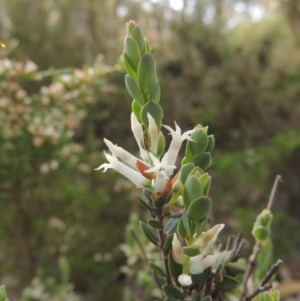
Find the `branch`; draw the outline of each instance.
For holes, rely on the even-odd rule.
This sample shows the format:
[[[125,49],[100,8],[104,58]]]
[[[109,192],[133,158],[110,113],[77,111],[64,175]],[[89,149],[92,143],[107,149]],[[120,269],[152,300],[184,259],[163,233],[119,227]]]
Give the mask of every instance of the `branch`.
[[[159,243],[158,245],[160,249],[161,256],[164,268],[164,271],[166,275],[166,280],[169,285],[173,285],[171,276],[168,263],[168,259],[167,258],[164,254],[164,246],[166,238],[166,234],[163,229],[159,230],[158,231]],[[162,224],[163,224],[163,220],[162,209],[161,207],[157,207],[156,214],[156,220]]]
[[[282,178],[281,175],[277,175],[274,182],[271,192],[267,207],[266,208],[266,209],[271,210],[271,208],[273,204],[274,197],[277,189],[278,183],[278,182],[282,182]]]
[[[270,269],[263,280],[262,281],[258,288],[252,292],[249,296],[245,297],[245,300],[248,301],[252,300],[255,296],[262,292],[266,291],[272,288],[272,284],[268,283],[268,282],[275,273],[276,273],[279,268],[279,266],[284,262],[281,260],[277,260],[277,261]]]

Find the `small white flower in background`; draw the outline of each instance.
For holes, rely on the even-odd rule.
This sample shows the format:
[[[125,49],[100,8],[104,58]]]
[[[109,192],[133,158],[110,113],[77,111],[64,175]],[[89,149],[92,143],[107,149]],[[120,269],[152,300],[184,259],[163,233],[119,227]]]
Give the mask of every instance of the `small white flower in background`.
[[[192,280],[190,275],[185,274],[181,274],[178,278],[178,282],[182,285],[180,286],[190,286],[192,284]]]

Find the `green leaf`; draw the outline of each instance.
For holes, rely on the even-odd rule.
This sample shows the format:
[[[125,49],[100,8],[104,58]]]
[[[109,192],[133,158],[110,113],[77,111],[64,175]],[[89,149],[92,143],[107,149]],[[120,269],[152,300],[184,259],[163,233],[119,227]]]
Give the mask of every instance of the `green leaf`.
[[[205,286],[208,272],[208,269],[205,269],[202,273],[198,274],[191,274],[192,280],[194,284],[197,284],[196,292],[201,292],[204,287]]]
[[[134,79],[128,75],[126,75],[125,78],[125,84],[128,91],[132,98],[138,102],[140,106],[143,106],[144,104],[144,96],[140,88]]]
[[[136,100],[133,100],[132,105],[132,110],[138,120],[141,121],[140,114],[141,110],[141,106],[139,104]]]
[[[165,285],[164,287],[163,285],[163,289],[165,293],[171,301],[184,301],[184,299],[186,296],[184,293],[177,288],[173,286],[169,285]]]
[[[212,206],[212,202],[210,198],[206,196],[201,196],[203,197],[196,198],[190,205],[187,212],[188,217],[195,222],[199,222],[205,219],[208,214],[210,211]]]
[[[137,74],[135,70],[133,68],[130,63],[130,61],[128,57],[124,51],[123,55],[124,65],[127,72],[133,79],[137,80]]]
[[[190,233],[191,232],[190,229],[189,221],[187,215],[186,211],[185,210],[182,214],[182,219],[184,228],[186,233]]]
[[[137,198],[140,202],[148,211],[152,211],[153,213],[153,206],[151,206],[148,204],[141,198],[137,195],[136,196]]]
[[[205,151],[208,145],[209,140],[205,131],[203,130],[205,129],[198,129],[200,130],[196,130],[191,136],[191,140],[188,141],[186,147],[186,157],[188,162],[191,162],[192,158],[197,155]]]
[[[161,92],[159,82],[158,80],[155,80],[151,86],[149,93],[149,100],[153,100],[158,103],[160,102]]]
[[[268,229],[262,226],[257,226],[259,227],[254,227],[254,229],[252,231],[252,235],[258,240],[266,240],[268,238],[269,234],[269,233]]]
[[[181,217],[179,222],[177,226],[177,231],[179,235],[183,238],[185,238],[186,233],[183,222],[183,217]]]
[[[165,273],[163,272],[161,268],[154,263],[155,262],[150,261],[149,263],[152,269],[155,270],[157,274],[163,277],[166,277]]]
[[[199,250],[193,247],[192,247],[186,246],[188,247],[183,247],[182,249],[185,255],[190,256],[188,257],[193,257],[197,255],[199,255]]]
[[[165,232],[169,234],[173,232],[176,228],[179,222],[180,218],[171,218],[168,222],[165,227]]]
[[[145,53],[141,58],[138,65],[137,74],[139,86],[144,90],[145,90],[149,91],[153,82],[155,81],[156,77],[156,65],[155,60],[152,54],[150,53]]]
[[[165,204],[166,204],[168,200],[167,199],[166,197],[160,197],[156,198],[153,202],[156,207],[161,207]]]
[[[195,176],[188,176],[188,177],[185,183],[183,191],[183,200],[186,208],[187,210],[192,201],[199,197],[203,195],[203,190],[201,185],[197,177]]]
[[[192,163],[188,163],[190,164],[186,164],[181,167],[180,172],[180,180],[182,184],[185,184],[187,178],[190,173],[195,167],[196,166]]]
[[[174,259],[172,254],[172,250],[171,250],[168,255],[168,263],[170,272],[173,277],[174,280],[177,285],[180,286],[180,283],[178,282],[178,278],[182,273],[183,268],[182,265],[178,264]]]
[[[144,195],[148,201],[152,202],[152,190],[145,188],[143,190]]]
[[[223,276],[223,281],[215,284],[216,285],[216,289],[221,291],[223,292],[227,292],[231,291],[236,288],[236,287],[239,283],[238,280],[230,276],[226,275]]]
[[[209,152],[205,152],[200,154],[199,154],[194,157],[193,157],[192,161],[195,165],[199,167],[203,170],[206,170],[210,165],[212,161],[211,154]]]
[[[146,223],[140,221],[140,225],[141,225],[143,231],[147,237],[154,245],[158,245],[159,239],[157,235],[153,231]]]
[[[131,35],[132,30],[137,26],[137,25],[135,21],[130,21],[126,23],[126,33],[127,35]]]
[[[162,132],[160,130],[159,134],[157,148],[156,155],[157,157],[161,157],[164,153],[165,149],[165,138]]]
[[[134,71],[136,71],[138,70],[138,66],[141,59],[141,55],[138,44],[137,43],[132,37],[128,36],[126,36],[124,42],[124,52],[128,61],[128,62]]]
[[[215,139],[213,135],[209,135],[208,138],[208,144],[206,149],[205,152],[212,152],[215,146]]]
[[[240,265],[241,264],[235,263],[229,263],[227,264],[226,264],[225,268],[227,272],[230,275],[228,276],[233,276],[233,277],[240,273],[244,273],[245,272],[245,268]]]
[[[162,276],[158,275],[154,269],[152,269],[152,275],[155,281],[160,288],[162,288],[165,284],[166,286],[166,281]]]
[[[149,124],[147,113],[151,113],[149,114],[153,117],[158,128],[159,131],[160,129],[161,121],[163,116],[163,112],[162,109],[159,104],[151,100],[143,106],[141,110],[140,115],[142,122],[148,130]]]
[[[199,179],[200,182],[203,189],[203,195],[207,195],[209,191],[211,181],[211,177],[206,173],[202,175],[201,175]]]
[[[194,156],[201,153],[205,151],[208,145],[208,140],[209,140],[206,133],[203,129],[199,129],[201,130],[196,130],[191,136],[191,140],[188,141],[189,144],[190,142],[190,149],[193,155]],[[191,141],[192,140],[194,141]]]
[[[133,30],[132,30],[131,34],[132,38],[136,41],[139,47],[141,55],[143,55],[145,53],[146,47],[145,43],[145,39],[139,26],[137,24]]]
[[[161,223],[154,219],[148,219],[147,222],[152,228],[157,229],[163,229],[163,225]]]
[[[166,256],[167,257],[171,249],[172,245],[173,235],[168,235],[166,239],[164,244],[163,249],[164,256]]]

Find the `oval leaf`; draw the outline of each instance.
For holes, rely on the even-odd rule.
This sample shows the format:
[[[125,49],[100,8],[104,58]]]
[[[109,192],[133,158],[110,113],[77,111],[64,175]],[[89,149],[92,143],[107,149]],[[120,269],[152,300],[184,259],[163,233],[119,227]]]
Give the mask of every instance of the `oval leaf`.
[[[187,214],[190,219],[196,222],[199,222],[206,218],[206,217],[211,209],[212,205],[212,202],[210,198],[206,196],[202,196],[194,200],[189,206]]]
[[[143,89],[149,91],[152,84],[155,81],[156,77],[156,65],[155,60],[152,54],[150,53],[145,53],[141,58],[138,65],[137,74],[139,86]]]
[[[216,283],[216,289],[221,291],[223,292],[227,292],[231,291],[239,284],[238,280],[234,278],[227,275],[224,275],[223,280],[224,281]]]
[[[173,232],[176,228],[179,222],[180,218],[171,218],[168,222],[165,227],[165,232],[169,234]]]
[[[160,105],[153,101],[150,101],[144,105],[141,110],[140,115],[141,120],[145,127],[147,128],[149,127],[149,123],[147,113],[151,113],[149,114],[153,117],[158,128],[159,131],[160,129],[160,124],[163,117],[163,112],[161,107],[160,106]]]
[[[203,170],[206,170],[210,165],[212,161],[211,154],[209,152],[205,152],[200,154],[199,154],[194,157],[193,157],[192,161],[195,165],[199,167]]]
[[[185,299],[186,295],[181,291],[177,288],[173,286],[169,285],[165,285],[164,287],[163,285],[163,289],[165,293],[171,301],[183,301]]]
[[[141,59],[141,55],[138,44],[137,43],[132,37],[128,36],[126,36],[124,42],[124,53],[125,53],[129,63],[133,70],[136,71],[138,70],[138,65]]]
[[[145,39],[139,26],[137,24],[133,30],[132,30],[131,34],[132,38],[136,41],[139,47],[141,55],[143,55],[145,53],[146,47],[145,43]]]
[[[141,121],[140,114],[141,110],[141,106],[139,104],[136,100],[133,100],[132,105],[132,110],[134,113],[136,117],[139,121]]]
[[[158,237],[149,226],[145,223],[140,221],[140,225],[141,225],[143,231],[147,237],[153,244],[158,245],[159,239]]]
[[[159,84],[158,80],[155,80],[151,86],[149,94],[149,100],[153,100],[158,103],[159,103],[161,95],[160,85]]]
[[[215,139],[213,135],[209,135],[208,138],[208,143],[207,147],[205,151],[208,152],[212,152],[215,146]]]
[[[188,163],[190,164],[186,164],[181,167],[180,174],[180,180],[182,184],[185,184],[187,178],[191,171],[194,169],[195,165],[192,163]]]
[[[179,235],[183,238],[185,238],[186,233],[183,222],[183,218],[181,217],[177,226],[177,231]]]
[[[161,223],[154,219],[148,219],[147,222],[152,228],[157,229],[163,229],[163,225]]]
[[[183,200],[186,208],[187,210],[192,201],[199,197],[201,197],[203,194],[203,190],[201,185],[197,177],[195,176],[189,176],[186,181],[184,186],[183,193]]]
[[[139,104],[141,106],[145,105],[144,104],[144,96],[140,88],[134,79],[128,75],[126,75],[125,78],[125,84],[128,91],[132,98],[136,100]]]

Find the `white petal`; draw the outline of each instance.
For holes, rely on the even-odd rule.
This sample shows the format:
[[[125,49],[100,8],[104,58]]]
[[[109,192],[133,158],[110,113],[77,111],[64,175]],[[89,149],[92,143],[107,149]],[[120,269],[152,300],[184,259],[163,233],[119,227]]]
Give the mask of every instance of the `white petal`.
[[[141,158],[145,161],[149,161],[149,157],[145,147],[144,142],[143,130],[142,126],[138,121],[134,113],[132,111],[131,118],[131,128],[137,143],[140,151]]]
[[[173,257],[176,262],[180,264],[183,264],[185,261],[185,256],[183,252],[181,244],[177,237],[177,235],[178,234],[174,233],[172,243],[173,253]]]
[[[126,165],[118,160],[116,156],[112,156],[108,154],[105,153],[105,155],[110,164],[102,164],[97,170],[101,169],[103,168],[105,172],[108,168],[112,168],[119,172],[121,174],[126,177],[139,188],[149,186],[150,182],[149,180],[144,177],[137,171]]]
[[[139,159],[131,154],[127,151],[122,148],[115,145],[110,141],[108,139],[104,139],[105,144],[106,144],[109,149],[113,154],[124,162],[129,165],[135,169],[137,169],[136,166],[137,160],[139,160]]]
[[[178,281],[181,285],[182,286],[190,286],[192,284],[192,280],[190,275],[186,274],[182,274],[178,277]]]
[[[163,126],[170,131],[170,132],[172,136],[172,140],[169,147],[168,151],[165,155],[167,156],[168,160],[168,165],[173,165],[175,164],[183,141],[186,140],[191,140],[190,136],[195,130],[195,129],[187,131],[181,135],[181,130],[179,126],[175,123],[176,132],[171,127],[164,125]]]
[[[220,253],[218,253],[214,255],[207,255],[207,256],[203,258],[203,255],[201,254],[191,258],[190,263],[190,273],[194,274],[198,274],[202,273],[205,269],[211,266],[215,263],[216,263],[220,255]]]
[[[217,238],[219,233],[225,226],[224,224],[217,224],[211,229],[206,232],[203,237],[203,241],[208,247],[214,244]]]

